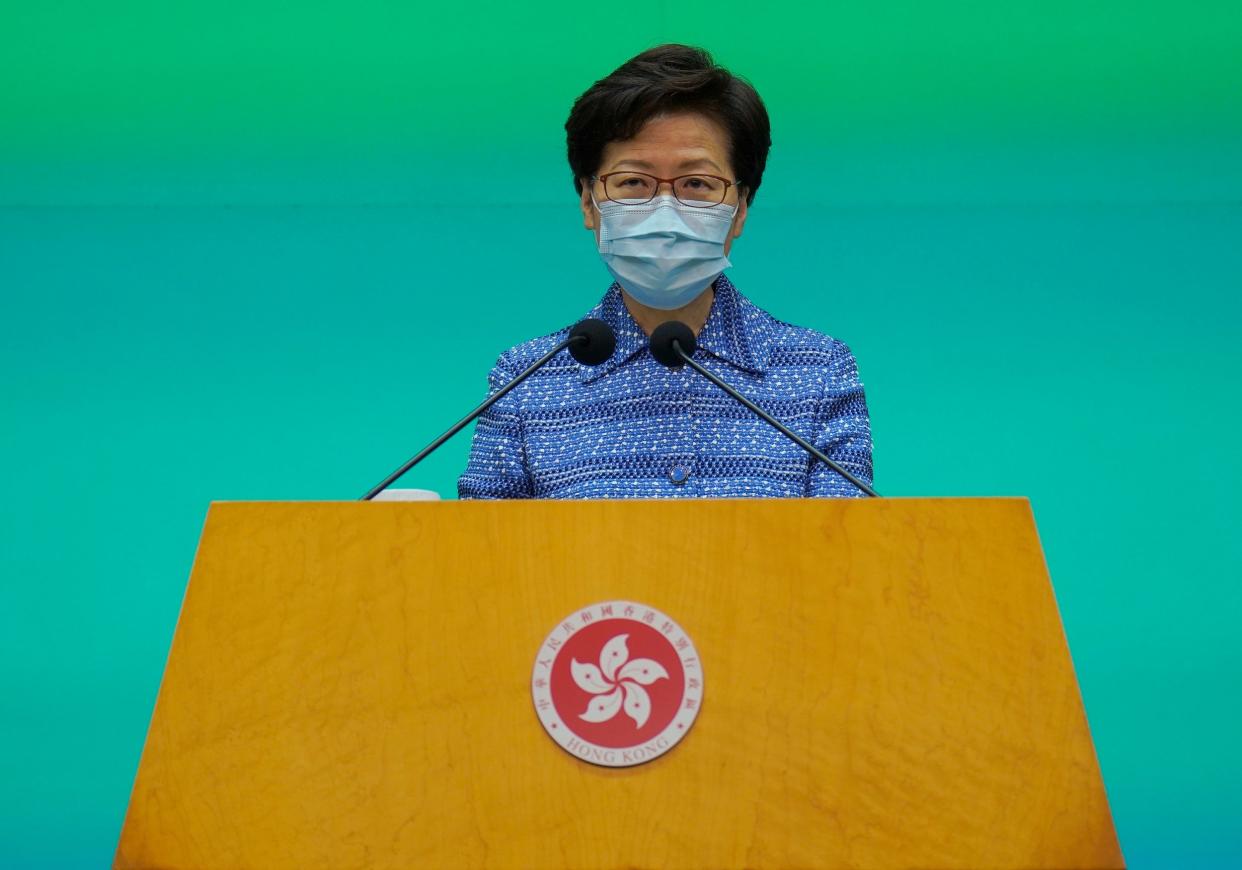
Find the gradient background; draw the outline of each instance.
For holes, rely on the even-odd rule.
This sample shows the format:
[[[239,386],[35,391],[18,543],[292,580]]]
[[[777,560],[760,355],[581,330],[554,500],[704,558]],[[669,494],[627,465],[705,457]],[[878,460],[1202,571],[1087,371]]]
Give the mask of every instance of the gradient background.
[[[635,2],[610,7],[563,3],[4,2],[0,19],[0,667],[0,864],[97,868],[111,861],[205,510],[211,499],[353,499],[478,401],[500,350],[578,319],[608,286],[570,187],[561,127],[574,96],[632,54],[665,40],[701,43],[759,88],[773,117],[774,151],[730,274],[745,293],[780,318],[825,330],[852,345],[869,392],[879,490],[887,495],[1029,495],[1034,505],[1123,847],[1133,867],[1215,867],[1242,860],[1238,619],[1242,554],[1237,515],[1242,227],[1242,7],[1232,2],[782,3]],[[470,442],[463,434],[402,482],[451,494]]]

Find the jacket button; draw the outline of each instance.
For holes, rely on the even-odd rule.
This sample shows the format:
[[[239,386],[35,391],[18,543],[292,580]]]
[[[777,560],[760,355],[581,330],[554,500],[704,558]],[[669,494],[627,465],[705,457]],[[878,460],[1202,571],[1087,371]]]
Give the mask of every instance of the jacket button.
[[[672,467],[669,473],[669,478],[674,485],[684,485],[690,474],[690,469],[683,465],[679,464]]]

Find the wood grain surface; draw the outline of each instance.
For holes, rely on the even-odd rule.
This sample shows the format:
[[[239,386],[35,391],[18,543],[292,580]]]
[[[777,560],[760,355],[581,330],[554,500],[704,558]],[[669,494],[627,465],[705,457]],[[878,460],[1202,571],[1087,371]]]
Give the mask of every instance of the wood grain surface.
[[[605,502],[215,503],[210,508],[114,861],[121,868],[573,867],[1110,868],[1123,865],[1070,658],[1028,503],[1021,499],[888,499]],[[601,769],[569,756],[546,736],[532,709],[529,677],[540,642],[561,618],[594,601],[636,600],[666,612],[692,635],[707,680],[702,710],[690,734],[667,755],[637,768]]]

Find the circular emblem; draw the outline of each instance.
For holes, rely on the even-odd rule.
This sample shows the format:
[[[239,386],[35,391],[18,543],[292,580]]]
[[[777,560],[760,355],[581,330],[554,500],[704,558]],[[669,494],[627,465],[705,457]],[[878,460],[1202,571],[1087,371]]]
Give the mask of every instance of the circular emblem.
[[[545,639],[537,654],[532,679],[532,692],[537,716],[548,734],[567,752],[587,762],[610,767],[630,766],[650,761],[669,751],[688,732],[697,715],[703,696],[703,674],[697,651],[686,632],[662,612],[635,602],[618,601],[593,604],[567,616]]]

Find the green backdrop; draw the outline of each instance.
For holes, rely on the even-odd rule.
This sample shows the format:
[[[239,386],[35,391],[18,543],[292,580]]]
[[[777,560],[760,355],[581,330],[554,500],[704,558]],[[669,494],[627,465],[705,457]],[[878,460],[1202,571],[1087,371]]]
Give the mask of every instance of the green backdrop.
[[[743,291],[780,318],[823,329],[855,350],[871,406],[878,488],[887,495],[1029,495],[1034,505],[1123,847],[1133,867],[1216,867],[1242,859],[1239,723],[1242,658],[1237,645],[1242,545],[1237,526],[1242,215],[1242,10],[1233,2],[775,3],[639,1],[611,8],[567,3],[204,2],[4,3],[0,23],[0,458],[0,855],[8,866],[102,867],[114,849],[204,513],[210,499],[352,499],[482,398],[487,370],[502,348],[576,320],[609,283],[578,217],[560,132],[572,98],[627,57],[659,41],[698,42],[758,87],[773,117],[774,151],[731,273]],[[451,494],[469,445],[463,434],[404,482]],[[512,177],[534,198],[508,197]]]

